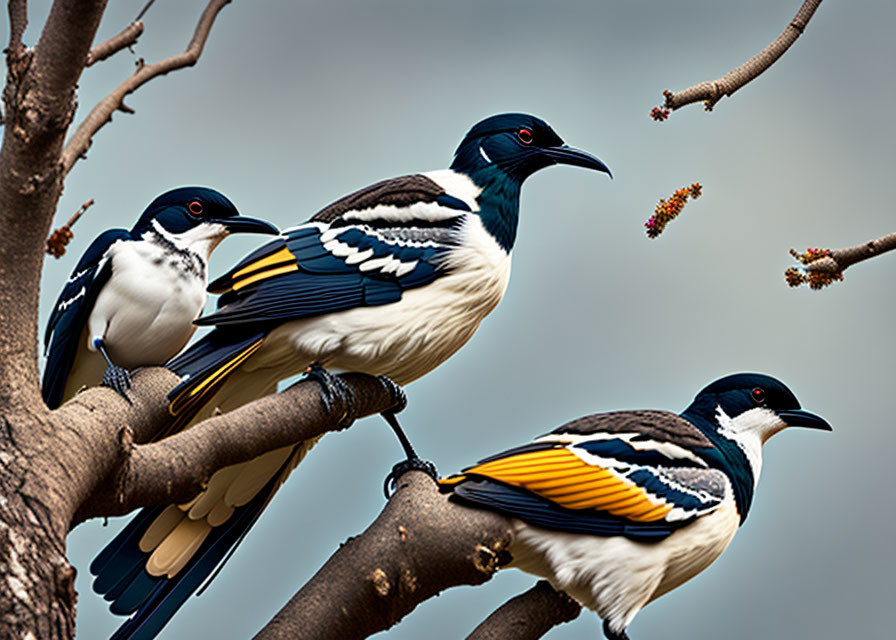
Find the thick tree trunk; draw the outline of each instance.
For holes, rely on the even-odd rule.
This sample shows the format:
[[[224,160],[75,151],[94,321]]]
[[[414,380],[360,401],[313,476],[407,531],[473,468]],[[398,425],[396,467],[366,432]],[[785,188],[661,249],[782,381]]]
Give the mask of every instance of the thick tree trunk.
[[[70,638],[74,637],[76,596],[74,589],[75,570],[67,561],[65,551],[67,524],[59,515],[67,511],[63,497],[53,490],[60,470],[30,444],[36,441],[23,432],[30,429],[37,433],[47,426],[39,420],[8,414],[2,417],[2,436],[0,442],[0,566],[0,638]],[[16,436],[26,435],[24,443],[17,443]]]

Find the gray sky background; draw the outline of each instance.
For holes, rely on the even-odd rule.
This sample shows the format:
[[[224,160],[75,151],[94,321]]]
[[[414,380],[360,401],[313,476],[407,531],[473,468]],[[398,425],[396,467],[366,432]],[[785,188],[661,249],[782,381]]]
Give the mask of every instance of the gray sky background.
[[[715,78],[752,56],[781,32],[800,2],[679,0],[664,2],[457,0],[450,2],[379,1],[253,2],[238,0],[220,14],[198,67],[155,80],[127,100],[137,115],[117,114],[69,177],[58,215],[59,225],[90,196],[98,201],[78,225],[69,253],[60,262],[48,258],[41,309],[42,322],[81,252],[102,228],[130,226],[151,198],[176,185],[204,184],[224,191],[246,215],[265,217],[283,228],[303,221],[328,202],[381,178],[447,166],[457,143],[475,121],[501,111],[528,111],[547,119],[567,142],[595,153],[613,169],[615,179],[569,167],[550,168],[529,180],[523,191],[520,229],[508,294],[467,346],[441,368],[407,388],[410,404],[402,419],[418,449],[445,474],[587,413],[626,408],[683,408],[703,385],[726,373],[751,370],[774,374],[792,387],[804,406],[830,419],[834,434],[792,430],[768,443],[762,480],[749,519],[727,552],[706,573],[646,608],[630,628],[633,639],[892,638],[893,574],[892,413],[896,258],[889,255],[849,269],[845,281],[821,292],[788,289],[782,277],[790,248],[849,246],[894,231],[892,191],[896,92],[892,74],[896,4],[866,1],[824,3],[799,42],[769,73],[707,113],[692,105],[658,125],[647,116],[663,91]],[[401,453],[385,424],[378,417],[326,438],[299,468],[210,589],[183,608],[162,637],[248,638],[311,576],[345,538],[363,530],[382,508],[381,479]],[[508,570],[483,587],[454,589],[424,604],[387,635],[395,639],[463,637],[505,599],[530,587],[534,578]],[[119,624],[89,587],[88,562],[123,522],[83,524],[69,538],[70,557],[79,570],[79,636],[106,638]],[[204,2],[159,2],[148,14],[137,54],[152,62],[184,49]],[[83,74],[78,119],[133,69],[134,57],[127,51]],[[655,242],[642,229],[658,199],[695,180],[706,190]],[[213,258],[212,275],[224,271],[262,239],[239,237],[226,241]],[[98,37],[106,38],[131,22],[143,1],[112,2]],[[549,634],[555,640],[600,637],[597,617],[589,613]],[[27,42],[34,42],[46,12],[45,3],[32,2]]]

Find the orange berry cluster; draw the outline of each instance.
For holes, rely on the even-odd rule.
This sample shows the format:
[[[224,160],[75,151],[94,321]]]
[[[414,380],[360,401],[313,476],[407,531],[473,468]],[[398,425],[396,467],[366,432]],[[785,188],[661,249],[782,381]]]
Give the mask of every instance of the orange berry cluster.
[[[67,245],[73,237],[73,233],[68,225],[66,225],[55,230],[47,240],[47,245],[46,252],[58,259],[65,254]]]
[[[801,254],[791,248],[789,251],[792,256],[803,264],[807,265],[818,260],[832,255],[832,251],[828,249],[814,248],[808,248],[805,253]]]
[[[820,289],[835,282],[843,280],[842,271],[816,270],[792,267],[785,270],[785,280],[789,286],[796,287],[807,283],[811,289]],[[801,254],[790,248],[790,254],[804,265],[809,265],[821,259],[832,255],[832,251],[828,249],[808,248],[806,252]]]
[[[653,239],[659,236],[663,231],[668,223],[680,214],[689,197],[695,199],[699,198],[702,193],[702,185],[696,182],[689,187],[684,187],[676,190],[668,200],[661,199],[657,205],[653,214],[645,224],[647,236]]]

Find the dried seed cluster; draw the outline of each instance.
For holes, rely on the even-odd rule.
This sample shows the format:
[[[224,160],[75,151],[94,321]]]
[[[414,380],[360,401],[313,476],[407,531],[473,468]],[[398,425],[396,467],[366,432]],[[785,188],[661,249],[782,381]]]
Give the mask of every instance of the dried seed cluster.
[[[668,223],[680,214],[688,198],[697,199],[702,193],[702,185],[695,182],[689,187],[684,187],[676,190],[668,200],[661,198],[655,209],[654,213],[645,224],[647,236],[653,239],[657,237],[661,234]]]

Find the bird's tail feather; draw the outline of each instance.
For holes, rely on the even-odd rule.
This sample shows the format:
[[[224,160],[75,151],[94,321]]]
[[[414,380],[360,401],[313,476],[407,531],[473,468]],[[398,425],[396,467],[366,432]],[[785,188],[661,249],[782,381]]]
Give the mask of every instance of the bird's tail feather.
[[[238,340],[231,340],[228,332],[214,330],[185,352],[168,363],[167,367],[184,379],[168,394],[169,404],[169,411],[173,417],[160,437],[177,432],[185,428],[221,389],[236,369],[260,348],[267,332],[261,331]]]
[[[245,504],[236,508],[230,518],[220,526],[212,527],[188,561],[171,575],[153,575],[145,568],[148,554],[142,551],[140,542],[163,511],[161,507],[145,508],[95,559],[90,568],[95,575],[94,590],[113,602],[110,607],[114,613],[132,616],[115,633],[110,640],[149,640],[155,637],[187,599],[200,588],[204,589],[217,574],[246,535],[286,478],[317,440],[302,443],[287,448],[286,455],[264,486]],[[181,512],[181,521],[190,521],[189,514],[178,507],[169,507]]]

